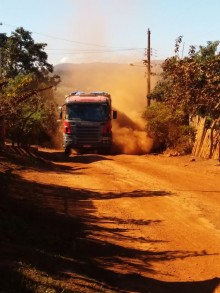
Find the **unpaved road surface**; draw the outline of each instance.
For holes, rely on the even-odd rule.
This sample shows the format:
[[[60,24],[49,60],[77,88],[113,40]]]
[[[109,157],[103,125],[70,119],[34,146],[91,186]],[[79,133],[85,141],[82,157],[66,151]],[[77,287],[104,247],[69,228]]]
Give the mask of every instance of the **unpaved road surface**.
[[[21,179],[31,183],[27,194],[37,197],[38,204],[67,217],[81,220],[83,224],[84,234],[71,239],[74,256],[81,255],[77,263],[81,276],[86,272],[93,281],[103,285],[104,291],[123,292],[220,292],[220,166],[218,160],[211,160],[207,161],[199,159],[193,161],[189,156],[179,157],[174,157],[146,155],[141,156],[131,155],[102,156],[94,154],[82,155],[71,155],[69,159],[64,160],[61,152],[42,149],[38,152],[44,160],[52,164],[54,168],[44,171],[33,168],[17,170]],[[71,289],[71,284],[77,284],[79,278],[74,277],[73,268],[61,266],[58,271],[69,276],[65,280],[65,287]],[[94,292],[90,283],[84,292]],[[43,193],[39,192],[39,188],[44,189]]]

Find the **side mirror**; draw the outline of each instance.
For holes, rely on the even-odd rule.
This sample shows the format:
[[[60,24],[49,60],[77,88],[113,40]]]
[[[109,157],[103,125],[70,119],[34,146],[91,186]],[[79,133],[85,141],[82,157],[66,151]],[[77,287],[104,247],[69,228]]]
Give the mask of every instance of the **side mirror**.
[[[117,119],[117,111],[113,110],[113,119]]]

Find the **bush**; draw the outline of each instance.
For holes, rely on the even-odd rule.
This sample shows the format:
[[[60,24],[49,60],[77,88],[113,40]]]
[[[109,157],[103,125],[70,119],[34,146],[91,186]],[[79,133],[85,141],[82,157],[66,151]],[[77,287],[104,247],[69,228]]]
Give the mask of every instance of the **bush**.
[[[183,111],[177,109],[174,113],[166,104],[160,102],[156,102],[151,106],[146,109],[143,115],[147,122],[146,127],[147,132],[150,137],[154,140],[154,145],[153,150],[161,152],[169,148],[178,150],[179,152],[190,153],[192,149],[195,134],[193,128],[187,125],[186,118]]]

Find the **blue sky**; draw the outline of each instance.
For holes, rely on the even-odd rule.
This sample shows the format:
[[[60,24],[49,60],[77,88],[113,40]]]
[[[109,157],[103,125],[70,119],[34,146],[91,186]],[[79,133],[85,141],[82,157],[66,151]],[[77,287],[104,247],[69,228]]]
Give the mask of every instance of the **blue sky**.
[[[131,63],[140,62],[144,57],[144,50],[147,46],[147,31],[149,27],[151,33],[152,59],[164,59],[174,54],[174,48],[175,40],[178,36],[183,35],[183,43],[180,53],[186,55],[190,45],[206,45],[207,41],[215,41],[220,39],[220,24],[219,18],[220,0],[0,0],[0,32],[9,35],[19,26],[31,32],[34,41],[47,43],[48,61],[53,65],[64,62],[80,63],[89,62],[110,62]]]

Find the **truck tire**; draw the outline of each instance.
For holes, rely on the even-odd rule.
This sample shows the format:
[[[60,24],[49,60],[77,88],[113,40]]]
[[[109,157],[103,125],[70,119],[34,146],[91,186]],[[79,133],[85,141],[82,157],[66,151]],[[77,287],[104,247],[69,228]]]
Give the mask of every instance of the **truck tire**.
[[[112,148],[110,147],[106,147],[108,148],[102,148],[98,150],[98,154],[103,155],[111,155],[112,153]]]
[[[70,147],[66,147],[64,151],[65,156],[68,157],[70,156],[71,152],[71,148]]]

